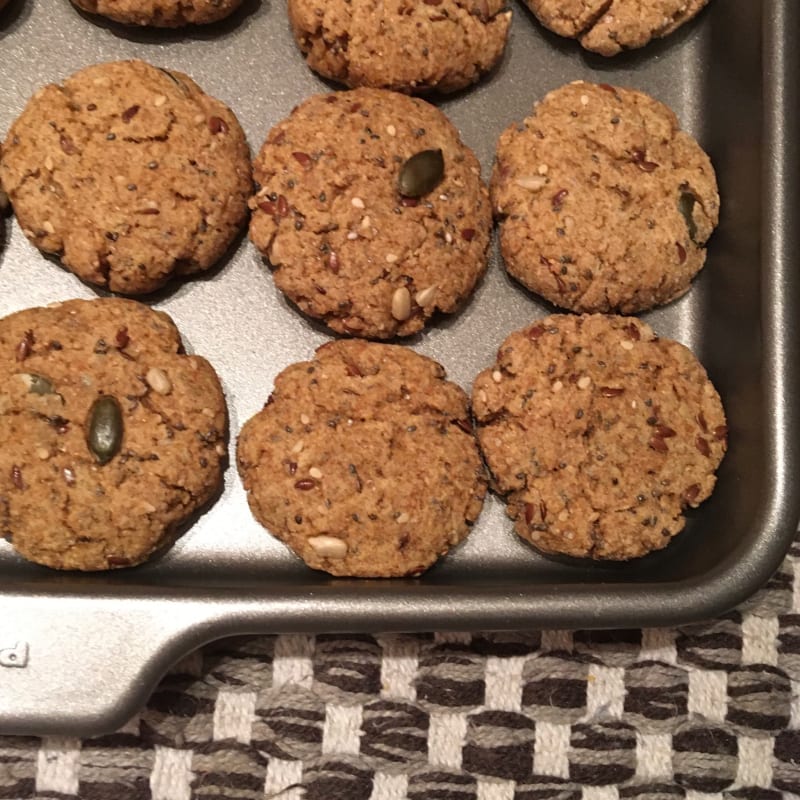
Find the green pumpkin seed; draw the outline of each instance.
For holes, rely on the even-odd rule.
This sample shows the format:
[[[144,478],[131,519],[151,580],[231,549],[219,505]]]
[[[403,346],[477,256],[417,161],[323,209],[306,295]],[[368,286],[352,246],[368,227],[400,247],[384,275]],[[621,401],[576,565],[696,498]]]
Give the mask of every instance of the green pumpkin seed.
[[[121,408],[117,400],[113,396],[103,395],[96,400],[90,411],[87,429],[87,444],[99,463],[104,464],[111,460],[117,453],[121,445],[123,434],[123,425]]]
[[[693,211],[696,199],[691,193],[684,191],[681,194],[678,206],[680,212],[684,218],[686,223],[689,235],[692,241],[696,243],[697,228],[693,216]]]
[[[444,175],[444,161],[442,149],[421,151],[410,158],[403,164],[399,174],[398,185],[400,194],[407,197],[420,197],[432,191],[440,182]]]

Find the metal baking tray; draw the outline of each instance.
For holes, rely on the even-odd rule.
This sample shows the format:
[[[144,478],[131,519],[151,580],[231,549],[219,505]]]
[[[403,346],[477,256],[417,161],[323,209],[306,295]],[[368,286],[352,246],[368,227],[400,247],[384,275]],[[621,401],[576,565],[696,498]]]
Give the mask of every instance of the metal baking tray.
[[[667,102],[711,154],[721,186],[722,220],[711,241],[706,267],[686,297],[644,317],[659,333],[683,341],[701,358],[724,399],[730,422],[730,447],[713,497],[690,516],[686,529],[665,551],[629,564],[568,563],[539,556],[515,536],[500,500],[491,496],[471,537],[422,578],[390,581],[334,579],[306,568],[252,519],[233,462],[227,471],[222,495],[165,554],[143,567],[105,574],[60,573],[26,564],[4,542],[0,547],[0,732],[87,735],[112,730],[134,713],[171,663],[196,646],[227,635],[250,633],[632,627],[677,624],[720,614],[756,590],[776,568],[791,539],[800,511],[793,479],[798,470],[798,311],[798,113],[800,3],[795,0],[716,0],[691,24],[640,51],[606,60],[543,30],[519,2],[505,59],[496,71],[473,89],[435,100],[452,119],[489,174],[496,139],[506,124],[524,117],[545,91],[581,77],[640,88]],[[291,39],[284,2],[249,0],[231,20],[210,28],[176,31],[130,29],[84,16],[64,0],[14,0],[0,20],[0,130],[3,134],[35,89],[93,62],[138,57],[186,72],[236,111],[255,152],[270,128],[307,95],[332,88],[308,71]],[[189,350],[207,356],[221,376],[230,407],[232,448],[243,422],[263,405],[278,371],[307,356],[330,335],[286,304],[253,247],[243,237],[225,263],[199,279],[176,284],[146,300],[175,317]],[[405,343],[445,364],[451,378],[467,389],[507,334],[550,310],[505,276],[494,246],[488,274],[465,309]],[[0,257],[0,316],[30,306],[96,293],[29,245],[14,221],[7,219]]]

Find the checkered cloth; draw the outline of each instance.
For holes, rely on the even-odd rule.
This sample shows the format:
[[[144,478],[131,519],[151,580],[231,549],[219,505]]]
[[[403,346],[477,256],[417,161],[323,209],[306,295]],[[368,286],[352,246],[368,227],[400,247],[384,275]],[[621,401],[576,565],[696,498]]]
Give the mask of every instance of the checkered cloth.
[[[113,735],[91,739],[0,737],[0,798],[81,798],[85,800],[278,800],[671,800],[684,797],[756,800],[800,796],[800,540],[767,586],[742,608],[711,622],[674,629],[469,634],[268,636],[226,641],[196,653],[170,671],[139,716]]]

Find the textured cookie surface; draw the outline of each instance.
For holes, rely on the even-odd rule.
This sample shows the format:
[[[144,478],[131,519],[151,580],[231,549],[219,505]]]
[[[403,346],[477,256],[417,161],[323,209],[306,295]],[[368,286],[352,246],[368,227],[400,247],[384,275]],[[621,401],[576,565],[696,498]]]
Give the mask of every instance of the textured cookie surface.
[[[579,39],[583,48],[611,57],[623,50],[641,48],[653,39],[666,36],[691,19],[707,4],[708,0],[524,0],[544,26],[562,36]]]
[[[674,341],[657,338],[649,327],[632,317],[552,315],[510,335],[500,347],[496,365],[478,375],[472,390],[480,444],[500,493],[507,495],[509,516],[515,520],[516,533],[543,551],[599,559],[630,559],[664,547],[684,526],[683,508],[697,506],[710,495],[715,483],[715,472],[726,450],[727,427],[720,399],[702,367],[689,350]]]
[[[60,85],[46,85],[31,100],[11,128],[5,143],[0,175],[22,229],[38,249],[60,255],[65,266],[85,280],[124,293],[145,293],[161,287],[171,276],[194,273],[211,267],[223,254],[244,223],[251,189],[249,155],[243,132],[231,111],[222,103],[204,94],[190,78],[137,61],[104,63],[81,70]]]
[[[58,569],[99,570],[138,564],[169,538],[174,529],[211,498],[220,485],[226,423],[225,401],[216,374],[203,358],[179,354],[181,337],[169,317],[130,300],[99,299],[25,310],[0,320],[0,531],[25,558]],[[122,432],[116,451],[106,445]],[[116,402],[119,413],[116,422],[108,415]]]
[[[511,12],[502,0],[438,0],[434,3],[411,0],[289,0],[288,9],[294,35],[310,66],[322,75],[353,87],[366,86],[413,92],[434,89],[447,92],[460,89],[476,81],[499,61],[504,49],[511,20]]]
[[[320,319],[337,332],[380,339],[416,333],[436,310],[455,312],[484,272],[491,225],[491,209],[476,157],[461,141],[456,130],[439,110],[422,100],[379,89],[358,89],[311,97],[271,131],[255,163],[255,180],[261,188],[251,202],[250,238],[273,266],[276,285],[304,312]],[[400,195],[399,179],[407,161],[421,152],[441,150],[443,161],[442,179],[418,198]]]
[[[313,361],[291,365],[277,377],[274,391],[265,407],[245,424],[238,441],[238,465],[253,513],[260,522],[295,551],[311,567],[339,575],[384,577],[419,574],[465,537],[481,509],[485,490],[483,467],[472,432],[466,395],[458,386],[445,380],[444,369],[437,363],[403,347],[342,339],[319,348]]]
[[[521,126],[512,125],[500,136],[491,187],[494,210],[501,223],[500,246],[508,271],[523,284],[556,305],[574,311],[635,313],[669,302],[685,293],[706,259],[706,243],[719,219],[719,199],[715,174],[709,158],[690,135],[682,131],[672,110],[642,92],[576,81],[548,94]]]
[[[242,0],[192,0],[178,3],[173,0],[72,0],[74,4],[85,11],[98,14],[124,24],[164,27],[178,27],[189,24],[206,24],[221,20],[229,15],[240,6]]]

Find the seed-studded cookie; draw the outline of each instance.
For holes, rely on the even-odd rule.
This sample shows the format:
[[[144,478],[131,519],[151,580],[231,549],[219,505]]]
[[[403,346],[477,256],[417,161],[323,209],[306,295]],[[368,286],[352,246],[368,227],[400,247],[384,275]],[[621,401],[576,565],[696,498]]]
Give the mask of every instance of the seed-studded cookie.
[[[692,137],[681,130],[673,111],[642,92],[578,81],[549,93],[521,126],[512,125],[500,136],[491,187],[495,213],[500,222],[501,249],[509,274],[554,304],[578,312],[638,312],[669,302],[685,293],[706,259],[705,246],[719,219],[719,200],[715,174],[709,158]]]
[[[242,0],[191,0],[179,3],[174,0],[71,0],[75,5],[85,11],[107,17],[123,24],[162,27],[178,27],[190,24],[206,24],[218,21],[228,16],[240,6]]]
[[[129,300],[98,299],[90,301],[75,300],[43,308],[27,309],[0,320],[0,531],[26,559],[58,569],[98,570],[136,565],[169,539],[175,529],[214,495],[221,482],[221,462],[225,456],[226,407],[220,384],[212,367],[202,357],[183,355],[178,331],[169,316]]]
[[[39,250],[60,254],[64,265],[80,277],[118,292],[134,294],[154,291],[174,276],[204,271],[220,259],[246,220],[248,197],[252,189],[248,149],[244,135],[234,115],[224,104],[206,95],[188,76],[163,70],[138,60],[100,64],[80,71],[60,85],[47,85],[35,95],[8,132],[0,174],[22,229]]]
[[[707,4],[708,0],[524,0],[545,27],[562,36],[578,39],[583,47],[606,56],[613,56],[623,50],[641,48],[652,40],[666,36],[690,20]]]
[[[250,238],[273,266],[276,285],[305,313],[321,319],[333,330],[363,337],[382,338],[416,333],[436,310],[455,312],[485,271],[492,214],[476,157],[461,141],[455,128],[438,109],[421,100],[378,89],[358,89],[311,97],[271,131],[255,163],[255,177],[260,189],[251,202]]]
[[[336,575],[379,577],[419,574],[465,537],[481,510],[485,489],[483,467],[472,432],[466,395],[458,386],[445,380],[445,370],[436,362],[403,347],[352,340],[339,340],[320,347],[312,361],[293,364],[277,377],[274,391],[264,408],[244,425],[238,443],[238,465],[254,516],[310,565]]]
[[[289,0],[288,11],[294,35],[310,67],[324,76],[353,87],[366,86],[412,92],[434,89],[445,92],[461,89],[476,81],[499,61],[504,49],[511,21],[511,12],[502,0],[439,0],[432,2],[357,0]]]
[[[697,506],[710,495],[715,483],[715,472],[726,450],[727,428],[721,400],[695,356],[681,344],[656,337],[649,327],[633,317],[552,315],[510,335],[500,347],[496,364],[478,376],[473,387],[473,404],[481,447],[500,493],[507,496],[509,514],[519,535],[544,552],[623,561],[664,547],[684,526],[683,509]]]

